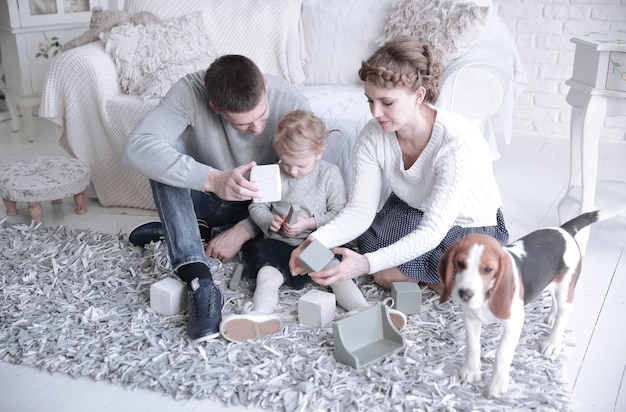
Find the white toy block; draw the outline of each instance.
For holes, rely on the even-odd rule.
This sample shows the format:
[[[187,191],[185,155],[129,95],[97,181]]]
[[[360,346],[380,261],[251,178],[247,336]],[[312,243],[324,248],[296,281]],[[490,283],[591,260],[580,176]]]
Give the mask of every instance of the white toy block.
[[[317,240],[315,238],[301,253],[298,259],[300,265],[308,272],[318,272],[322,270],[332,261],[334,257],[333,253]]]
[[[394,302],[393,307],[407,315],[416,314],[420,312],[422,295],[421,293],[421,289],[416,282],[392,282],[391,295]]]
[[[163,315],[174,315],[183,311],[187,305],[187,287],[185,283],[177,279],[170,277],[161,280],[151,285],[150,292],[150,307],[156,312]]]
[[[298,217],[301,210],[300,206],[296,204],[292,204],[290,208],[288,213],[287,220],[289,224],[293,224],[297,223]]]
[[[335,294],[318,290],[312,290],[301,296],[298,302],[298,315],[300,323],[314,327],[322,328],[327,326],[334,320],[336,304]]]
[[[243,263],[238,263],[234,270],[234,271],[229,284],[229,289],[236,291],[238,290],[240,281],[241,281],[245,266]]]
[[[276,164],[271,164],[269,165],[264,165],[254,166],[251,170],[250,177],[250,181],[255,183],[259,186],[260,196],[253,199],[253,202],[262,203],[280,201],[282,188],[280,176],[280,167]]]
[[[407,315],[412,315],[420,312],[420,309],[422,305],[422,290],[416,282],[393,282],[391,285],[391,297],[393,301],[392,307]]]

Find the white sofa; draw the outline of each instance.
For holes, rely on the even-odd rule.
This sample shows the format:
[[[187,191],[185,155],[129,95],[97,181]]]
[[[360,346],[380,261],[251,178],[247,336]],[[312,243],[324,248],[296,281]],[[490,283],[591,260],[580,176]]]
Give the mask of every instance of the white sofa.
[[[246,54],[259,64],[262,70],[284,76],[299,86],[310,101],[313,111],[327,122],[328,127],[342,130],[343,136],[330,138],[326,150],[326,159],[339,165],[348,183],[351,178],[352,146],[361,128],[371,117],[357,73],[361,61],[369,56],[378,46],[394,6],[393,0],[126,0],[124,9],[132,13],[142,10],[154,12],[164,21],[201,10],[214,55],[229,53]],[[124,91],[117,64],[111,54],[114,47],[104,41],[97,41],[65,51],[53,61],[45,84],[39,115],[60,125],[60,144],[70,153],[90,165],[93,191],[102,205],[153,209],[154,205],[147,179],[121,164],[120,154],[127,137],[140,118],[159,102],[159,98],[134,95]],[[489,7],[484,30],[475,40],[467,53],[446,62],[437,106],[467,115],[483,129],[497,156],[496,141],[507,141],[510,134],[512,105],[516,94],[525,81],[517,52],[509,34],[490,0],[477,0]],[[159,51],[170,50],[170,56],[180,56],[190,49],[178,49],[166,40]],[[212,56],[208,56],[178,69],[194,70],[205,66]],[[107,41],[115,38],[113,29]]]

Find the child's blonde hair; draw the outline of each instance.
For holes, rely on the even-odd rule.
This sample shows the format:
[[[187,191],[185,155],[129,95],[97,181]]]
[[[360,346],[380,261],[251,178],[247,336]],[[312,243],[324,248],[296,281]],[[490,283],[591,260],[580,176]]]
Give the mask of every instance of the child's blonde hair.
[[[328,130],[322,120],[310,112],[302,110],[296,110],[286,114],[276,127],[273,143],[277,153],[297,157],[302,157],[312,153],[316,153],[323,149],[327,137],[333,132],[340,132],[338,129]]]

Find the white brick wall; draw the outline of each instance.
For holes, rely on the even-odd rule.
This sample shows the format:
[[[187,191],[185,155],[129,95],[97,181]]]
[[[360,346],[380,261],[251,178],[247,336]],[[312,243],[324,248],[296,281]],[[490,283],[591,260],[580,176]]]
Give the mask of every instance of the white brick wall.
[[[569,39],[580,33],[610,29],[626,30],[626,0],[494,0],[500,15],[516,41],[529,83],[525,91],[516,101],[514,112],[514,128],[516,133],[538,133],[569,138],[571,108],[565,100],[569,87],[563,83],[571,77],[575,46]],[[626,116],[607,118],[601,132],[601,139],[626,141]]]

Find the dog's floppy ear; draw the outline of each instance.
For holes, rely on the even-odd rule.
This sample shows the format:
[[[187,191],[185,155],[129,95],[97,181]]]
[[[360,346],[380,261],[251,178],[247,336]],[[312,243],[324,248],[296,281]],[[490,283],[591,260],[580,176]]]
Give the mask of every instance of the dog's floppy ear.
[[[455,268],[454,261],[456,253],[459,248],[459,241],[455,241],[444,253],[438,264],[438,273],[442,283],[443,287],[440,297],[440,303],[444,303],[450,296],[452,290],[452,286],[454,278],[454,270]]]
[[[509,319],[511,315],[511,306],[515,293],[515,282],[511,258],[504,250],[500,250],[499,263],[499,267],[497,272],[494,277],[495,282],[489,293],[489,307],[494,316],[500,319]]]

